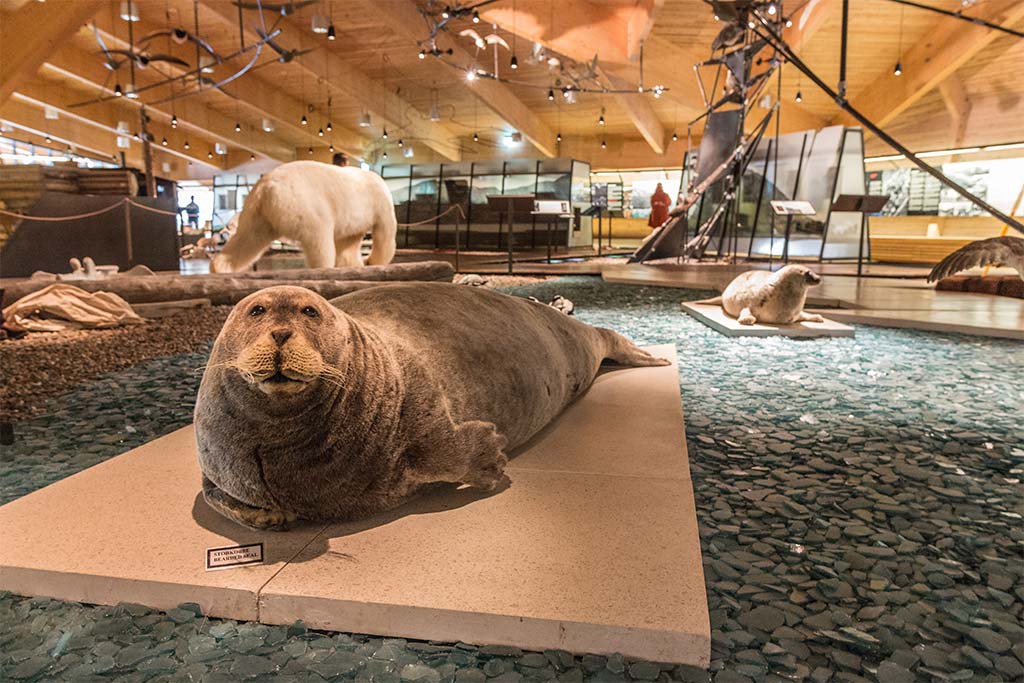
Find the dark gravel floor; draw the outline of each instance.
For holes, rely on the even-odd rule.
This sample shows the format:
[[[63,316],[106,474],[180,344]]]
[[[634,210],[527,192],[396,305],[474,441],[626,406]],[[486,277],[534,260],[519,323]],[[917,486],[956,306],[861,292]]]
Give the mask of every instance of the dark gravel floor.
[[[680,378],[713,631],[711,672],[603,657],[411,642],[221,621],[195,615],[191,606],[161,614],[137,606],[97,607],[7,595],[0,597],[0,680],[329,680],[506,683],[534,680],[820,681],[1024,681],[1024,488],[1024,343],[859,326],[855,340],[725,339],[679,312],[678,300],[702,298],[707,293],[605,285],[594,279],[568,278],[516,289],[546,301],[557,292],[575,301],[580,319],[620,330],[642,343],[676,343],[680,358]],[[17,424],[18,442],[0,460],[0,492],[5,502],[187,423],[204,356],[198,352],[155,360],[84,383],[38,416]]]

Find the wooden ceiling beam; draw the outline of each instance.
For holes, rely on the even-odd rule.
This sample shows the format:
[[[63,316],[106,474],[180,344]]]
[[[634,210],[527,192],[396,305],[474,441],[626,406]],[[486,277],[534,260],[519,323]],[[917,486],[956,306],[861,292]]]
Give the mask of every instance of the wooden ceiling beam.
[[[264,155],[279,161],[288,161],[293,158],[292,147],[276,137],[258,129],[251,135],[244,130],[241,134],[234,131],[235,122],[213,110],[209,110],[201,123],[198,117],[185,115],[188,110],[183,109],[177,119],[179,129],[190,131],[193,135],[209,138],[244,150],[248,153]],[[40,72],[77,84],[85,91],[98,97],[113,95],[114,80],[107,69],[98,63],[97,57],[73,46],[68,46],[47,59]],[[172,103],[147,106],[147,111],[152,119],[168,124],[178,113]],[[163,80],[163,74],[153,72],[152,68],[136,72],[136,84],[140,87]],[[142,99],[118,98],[128,106],[142,107]]]
[[[0,119],[12,127],[39,137],[48,135],[56,142],[63,143],[94,157],[108,161],[119,160],[119,152],[124,152],[128,165],[141,169],[143,165],[141,142],[133,139],[130,148],[124,150],[117,148],[115,135],[106,125],[62,115],[56,121],[45,118],[44,110],[21,99],[15,95],[0,108]],[[192,161],[198,171],[215,172],[223,169],[207,159],[185,159],[180,155],[175,154],[157,144],[153,148],[153,161],[156,175],[171,174],[178,178],[191,174],[187,169],[187,163]],[[161,171],[164,162],[168,163],[171,171]]]
[[[850,104],[878,126],[884,126],[921,99],[1002,34],[986,27],[944,16],[925,33],[923,38],[900,57],[902,76],[897,76],[888,69],[876,77],[870,86],[851,98]],[[964,14],[999,24],[1011,26],[1024,19],[1024,3],[1019,0],[989,0],[971,7]],[[844,111],[835,117],[834,122],[857,126],[856,120]]]
[[[520,99],[508,85],[491,79],[478,79],[464,82],[478,100],[519,132],[544,156],[553,157],[558,155],[555,133]],[[413,0],[375,0],[367,6],[381,22],[409,41],[411,47],[427,37],[423,20]],[[440,36],[438,46],[442,49],[452,48],[451,61],[462,64],[472,64],[476,60],[465,49],[445,36]]]
[[[138,108],[123,105],[118,101],[98,103],[68,110],[65,98],[73,99],[81,97],[82,93],[61,88],[53,88],[47,83],[23,83],[12,96],[12,101],[18,101],[43,111],[48,107],[57,112],[59,120],[66,119],[101,129],[112,135],[112,143],[118,136],[131,137],[133,146],[137,145],[141,147],[142,143],[134,137],[140,130],[140,112]],[[213,160],[206,159],[206,153],[213,150],[214,142],[195,140],[190,142],[191,150],[184,150],[185,134],[168,126],[151,120],[147,127],[152,139],[153,150],[160,149],[165,153],[186,160],[220,168],[216,155]],[[127,136],[117,128],[119,121],[127,122],[130,132]],[[161,144],[163,139],[169,140],[166,147]]]
[[[416,140],[450,160],[457,161],[461,159],[461,149],[456,131],[445,123],[432,121],[420,113],[407,101],[333,53],[325,39],[318,40],[311,34],[305,17],[292,16],[281,21],[282,33],[274,42],[290,49],[304,50],[313,49],[309,53],[296,57],[291,64],[310,73],[314,79],[322,79],[331,86],[340,89],[352,100],[387,123],[395,133],[400,132],[405,139]],[[238,15],[235,7],[204,1],[205,6],[223,22],[238,27]],[[259,39],[249,25],[244,25],[249,41]],[[244,18],[251,23],[254,14],[250,12]]]
[[[54,52],[90,17],[107,4],[104,0],[77,0],[72,3],[44,3],[34,2],[26,4],[15,11],[0,17],[0,104],[6,102],[21,83],[34,77],[38,69],[48,56]]]
[[[300,125],[300,120],[306,110],[306,105],[286,94],[274,84],[260,77],[259,73],[247,73],[235,81],[218,89],[210,88],[207,92],[178,100],[177,109],[179,119],[193,117],[196,102],[203,102],[203,122],[192,121],[197,126],[204,126],[206,118],[221,115],[203,100],[215,100],[220,103],[242,108],[258,118],[266,118],[274,122],[275,128],[294,137],[311,139],[309,128]],[[357,158],[364,157],[362,137],[335,124],[333,139],[334,146]],[[116,34],[102,13],[94,21],[108,47],[127,47],[127,42]],[[174,55],[191,64],[196,60],[194,51],[172,43],[159,46],[161,51]],[[166,63],[148,67],[166,77],[175,77],[187,73],[190,69]],[[134,25],[137,33],[143,35],[169,26],[153,24],[144,17]],[[204,21],[216,17],[200,4],[201,27]],[[237,49],[236,45],[225,46],[213,45],[215,49],[225,52]],[[294,139],[282,143],[290,149],[294,147]],[[189,3],[187,16],[191,16],[191,3]]]
[[[954,148],[961,146],[965,137],[968,123],[972,108],[972,103],[965,89],[961,80],[955,72],[938,84],[938,89],[951,120],[951,141],[950,146]]]
[[[651,94],[630,93],[628,94],[615,94],[615,102],[623,108],[636,129],[656,154],[661,155],[665,153],[668,134],[650,103]],[[599,73],[608,83],[612,89],[621,90],[630,89],[630,84],[624,79],[614,74],[605,71],[599,67]]]
[[[641,48],[654,26],[659,11],[664,4],[664,0],[638,0],[627,22],[626,29],[626,53],[629,60],[639,59]]]

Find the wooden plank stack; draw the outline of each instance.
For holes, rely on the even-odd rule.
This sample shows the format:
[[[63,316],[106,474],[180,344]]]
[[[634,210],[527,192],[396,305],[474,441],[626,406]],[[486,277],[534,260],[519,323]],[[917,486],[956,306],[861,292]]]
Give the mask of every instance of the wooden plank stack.
[[[139,184],[136,174],[130,169],[78,169],[78,183],[81,194],[94,194],[128,196],[137,196],[139,192]]]

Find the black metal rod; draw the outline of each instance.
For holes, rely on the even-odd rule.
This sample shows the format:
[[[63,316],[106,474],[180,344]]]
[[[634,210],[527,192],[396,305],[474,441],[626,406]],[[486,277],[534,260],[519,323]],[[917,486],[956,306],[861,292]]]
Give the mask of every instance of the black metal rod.
[[[856,109],[830,87],[794,53],[787,43],[775,32],[764,18],[754,13],[765,32],[754,31],[782,52],[784,56],[816,85],[832,98],[839,107],[851,115],[866,128],[921,169],[955,191],[961,196],[1016,230],[1024,232],[1024,225],[1010,216],[992,206],[930,165],[921,160],[910,150],[891,136]]]
[[[842,7],[841,41],[838,89],[839,96],[846,98],[847,83],[846,76],[847,68],[847,52],[849,21],[849,0],[843,0]]]
[[[1014,36],[1024,38],[1024,32],[996,24],[980,18],[965,15],[958,11],[952,11],[915,2],[911,0],[887,0],[890,2],[910,6],[959,19],[970,23],[1006,33]]]

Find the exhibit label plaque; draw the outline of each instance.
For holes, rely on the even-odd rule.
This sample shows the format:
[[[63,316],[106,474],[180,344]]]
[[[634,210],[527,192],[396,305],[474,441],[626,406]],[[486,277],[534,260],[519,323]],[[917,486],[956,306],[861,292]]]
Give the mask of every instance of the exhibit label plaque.
[[[209,571],[262,563],[264,556],[264,546],[262,542],[255,544],[210,548],[206,552],[206,570]]]

